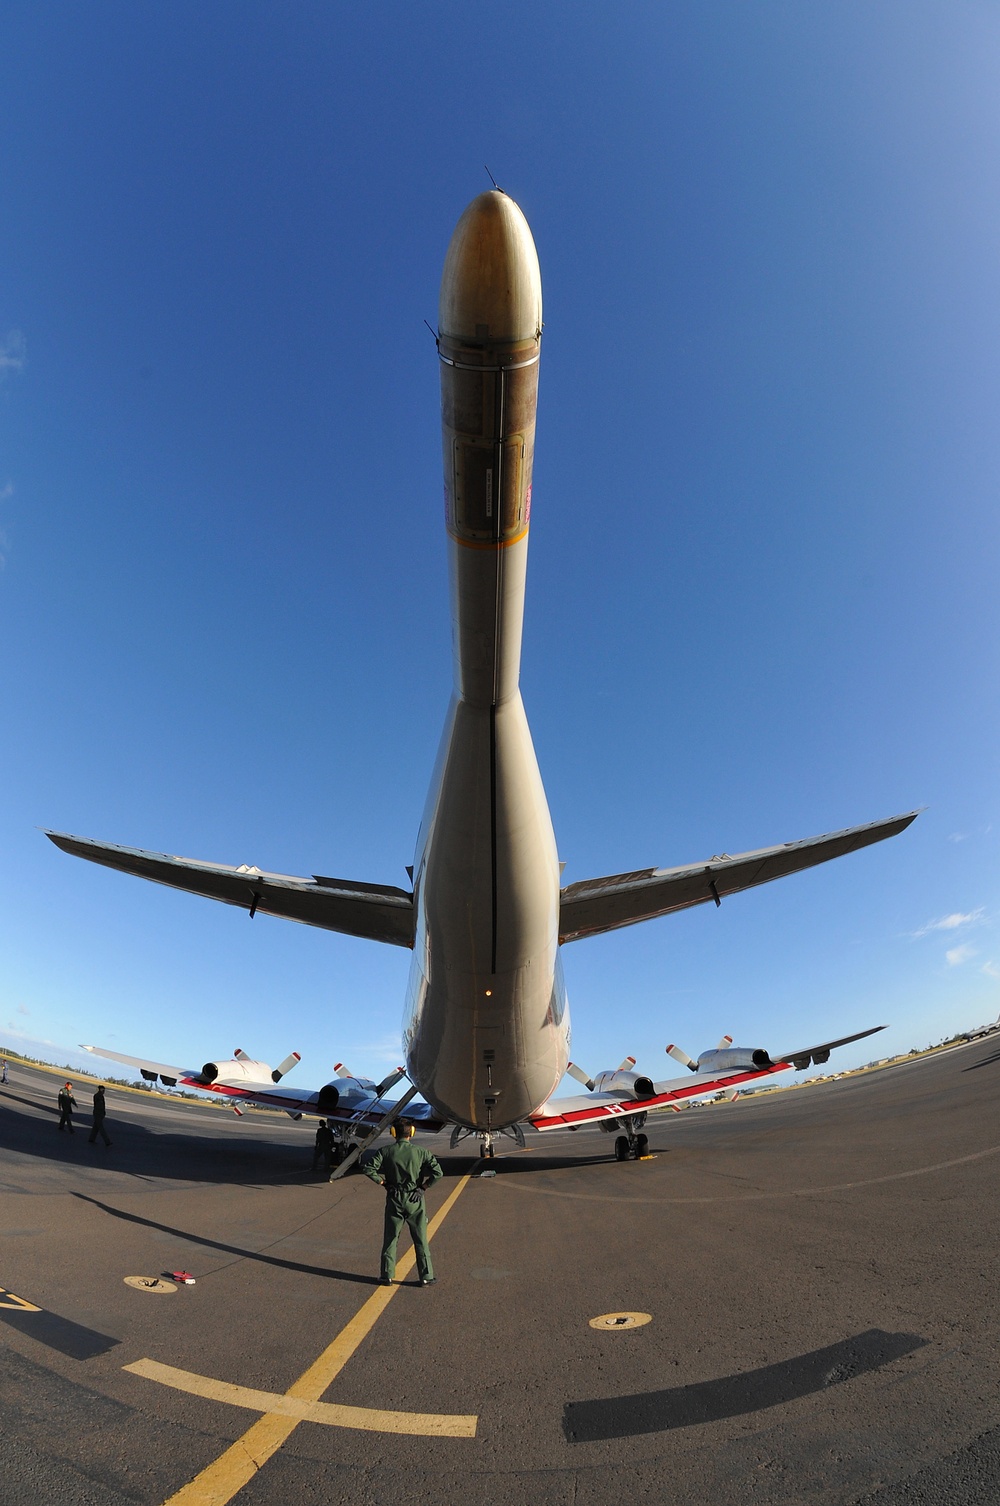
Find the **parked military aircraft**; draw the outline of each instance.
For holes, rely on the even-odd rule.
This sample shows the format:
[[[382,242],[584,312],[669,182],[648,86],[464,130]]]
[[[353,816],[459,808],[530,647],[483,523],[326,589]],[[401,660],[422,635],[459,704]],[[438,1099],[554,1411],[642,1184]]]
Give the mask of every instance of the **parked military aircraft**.
[[[541,279],[528,222],[512,199],[497,189],[473,199],[458,222],[445,259],[437,338],[441,380],[446,522],[453,602],[454,690],[416,851],[411,891],[324,876],[300,877],[179,858],[49,832],[66,853],[246,909],[412,949],[404,1035],[406,1075],[426,1101],[406,1111],[428,1126],[454,1125],[453,1139],[475,1134],[489,1154],[497,1134],[596,1123],[619,1130],[617,1154],[635,1154],[645,1113],[824,1057],[840,1040],[779,1056],[729,1045],[703,1055],[686,1078],[659,1083],[635,1071],[631,1060],[587,1083],[586,1097],[551,1100],[569,1065],[570,1025],[559,948],[569,942],[729,896],[893,836],[909,825],[916,812],[801,841],[670,868],[648,868],[561,886],[552,825],[518,687],[542,322]],[[386,1102],[387,1085],[342,1076],[314,1093],[278,1087],[278,1072],[241,1055],[192,1070],[101,1052],[162,1078],[333,1120],[350,1132],[385,1121],[408,1099]]]

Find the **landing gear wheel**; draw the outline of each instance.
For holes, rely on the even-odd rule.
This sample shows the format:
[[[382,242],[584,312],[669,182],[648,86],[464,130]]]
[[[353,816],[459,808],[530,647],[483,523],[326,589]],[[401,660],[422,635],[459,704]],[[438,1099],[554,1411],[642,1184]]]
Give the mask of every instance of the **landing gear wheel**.
[[[481,1144],[479,1151],[480,1158],[486,1158],[488,1153],[485,1144]]]
[[[616,1138],[615,1145],[615,1159],[620,1162],[625,1161],[629,1158],[630,1150],[629,1142],[627,1137],[623,1135]]]
[[[634,1155],[637,1160],[646,1156],[648,1152],[648,1137],[644,1134],[640,1134],[636,1137]]]
[[[487,1152],[488,1159],[491,1160],[495,1158],[495,1151],[493,1146],[491,1145]]]

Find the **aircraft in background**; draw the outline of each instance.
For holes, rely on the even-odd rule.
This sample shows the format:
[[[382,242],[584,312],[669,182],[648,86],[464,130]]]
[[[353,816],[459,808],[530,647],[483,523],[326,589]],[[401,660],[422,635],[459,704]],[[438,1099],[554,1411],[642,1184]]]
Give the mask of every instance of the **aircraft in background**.
[[[243,908],[412,949],[404,1043],[409,1091],[393,1104],[383,1098],[389,1086],[343,1076],[310,1094],[281,1087],[268,1066],[239,1055],[194,1071],[101,1052],[167,1080],[333,1119],[338,1125],[386,1123],[403,1109],[422,1124],[453,1127],[453,1141],[475,1134],[487,1155],[501,1132],[522,1141],[524,1124],[543,1129],[595,1123],[619,1129],[617,1153],[635,1154],[645,1113],[817,1059],[857,1035],[779,1057],[728,1045],[700,1057],[689,1077],[658,1083],[634,1071],[632,1059],[592,1080],[583,1074],[587,1096],[551,1101],[569,1065],[570,1020],[559,949],[570,942],[735,894],[883,840],[906,829],[916,812],[801,841],[672,868],[650,868],[560,886],[561,873],[552,825],[518,687],[542,322],[540,269],[529,227],[518,206],[498,189],[478,196],[462,214],[448,247],[441,287],[437,344],[440,361],[446,522],[453,603],[454,689],[411,873],[412,891],[318,875],[306,878],[178,858],[49,832],[52,841],[69,854]],[[408,1107],[418,1090],[426,1104]]]

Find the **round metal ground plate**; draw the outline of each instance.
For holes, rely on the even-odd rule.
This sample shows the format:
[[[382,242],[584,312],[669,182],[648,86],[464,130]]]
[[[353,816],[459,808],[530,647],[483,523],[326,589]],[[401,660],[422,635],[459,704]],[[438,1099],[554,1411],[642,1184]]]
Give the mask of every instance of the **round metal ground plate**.
[[[651,1315],[640,1312],[618,1312],[598,1316],[589,1320],[589,1326],[596,1329],[606,1331],[618,1331],[637,1328],[643,1326],[651,1321]]]
[[[166,1294],[176,1292],[177,1288],[175,1283],[160,1277],[135,1275],[124,1277],[124,1283],[135,1289],[154,1294]]]

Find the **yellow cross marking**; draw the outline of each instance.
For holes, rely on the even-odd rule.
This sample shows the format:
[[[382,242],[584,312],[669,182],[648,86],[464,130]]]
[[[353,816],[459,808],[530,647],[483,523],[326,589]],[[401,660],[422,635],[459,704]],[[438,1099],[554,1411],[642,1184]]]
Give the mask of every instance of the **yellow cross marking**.
[[[286,1441],[303,1417],[284,1414],[268,1408],[258,1420],[220,1456],[166,1501],[163,1506],[226,1506]],[[378,1288],[326,1349],[284,1394],[287,1399],[310,1404],[317,1402],[371,1330],[399,1289],[393,1286]],[[432,1238],[471,1179],[465,1175],[428,1225],[428,1237]],[[397,1265],[397,1278],[404,1278],[415,1267],[415,1253],[411,1247]]]
[[[474,1437],[478,1420],[477,1415],[433,1414],[399,1412],[306,1400],[290,1394],[280,1394],[252,1389],[181,1370],[146,1358],[123,1367],[129,1372],[204,1398],[290,1419],[385,1433],[448,1437]]]

